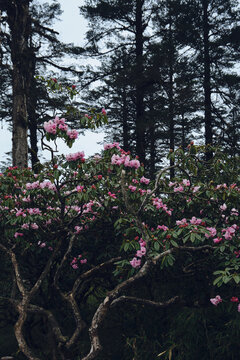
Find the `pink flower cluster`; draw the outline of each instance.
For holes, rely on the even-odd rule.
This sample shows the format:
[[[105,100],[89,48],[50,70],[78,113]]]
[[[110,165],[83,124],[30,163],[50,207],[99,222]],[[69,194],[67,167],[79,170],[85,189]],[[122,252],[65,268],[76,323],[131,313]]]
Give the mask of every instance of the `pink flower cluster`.
[[[140,249],[141,250],[137,250],[136,255],[130,262],[130,263],[133,268],[137,268],[140,267],[141,263],[141,259],[146,253],[146,243],[141,237],[139,241]]]
[[[148,185],[150,183],[150,179],[146,178],[143,176],[140,178],[140,183],[143,183]]]
[[[15,238],[24,236],[24,234],[23,233],[15,232],[14,236]]]
[[[31,183],[26,183],[26,185],[25,185],[27,190],[40,189],[48,188],[50,190],[56,191],[56,187],[51,181],[47,180],[44,181],[40,183],[38,182],[40,181],[38,181]]]
[[[167,226],[163,225],[158,225],[157,228],[158,229],[165,231],[168,231],[169,229]]]
[[[82,152],[78,152],[73,154],[66,155],[66,160],[69,161],[75,161],[80,159],[81,161],[85,160],[84,157],[85,155],[83,151]]]
[[[120,149],[120,147],[118,142],[113,142],[115,143],[104,144],[104,150],[108,150],[114,148],[114,147],[118,149],[119,151]]]
[[[171,216],[172,214],[173,209],[171,209],[169,210],[166,204],[164,204],[160,198],[153,198],[153,200],[152,198],[153,204],[156,208],[157,209],[163,209],[163,211],[164,211],[169,215]]]
[[[70,139],[77,139],[78,137],[78,132],[75,130],[69,130],[68,129],[67,134]]]
[[[73,259],[70,264],[71,264],[72,268],[74,269],[78,269],[78,262],[79,260],[80,264],[84,264],[87,263],[87,259],[85,258],[86,259],[82,259],[82,255],[78,255],[77,259],[75,256]]]
[[[202,224],[202,219],[194,217],[192,217],[190,221],[190,223],[194,225],[198,225]]]
[[[220,296],[221,295],[217,295],[215,298],[211,298],[210,301],[213,305],[217,306],[218,304],[222,302],[222,300]]]
[[[210,233],[205,233],[205,237],[207,238],[214,237],[217,233],[216,229],[213,227],[206,227],[206,228],[209,232]]]
[[[78,135],[78,132],[75,130],[68,130],[68,125],[64,122],[67,121],[63,118],[60,119],[57,115],[55,118],[55,119],[47,121],[49,122],[44,122],[44,128],[46,132],[51,134],[56,135],[57,131],[58,130],[59,130],[67,134],[67,136],[71,139],[77,139]]]
[[[126,168],[127,167],[138,169],[140,167],[140,163],[139,160],[136,159],[130,160],[130,156],[125,154],[118,155],[114,154],[111,159],[111,164],[113,165],[117,165],[119,166],[123,164]]]
[[[131,192],[135,192],[137,188],[136,186],[130,185],[127,187],[129,188]]]
[[[240,227],[235,224],[233,224],[233,225],[227,228],[222,230],[222,233],[225,239],[227,240],[231,240],[234,235],[237,229],[238,230],[239,228]]]
[[[184,218],[180,220],[178,220],[176,221],[176,225],[180,226],[184,226],[188,225],[187,220],[188,219]]]
[[[113,192],[112,194],[109,190],[108,194],[110,198],[111,196],[111,198],[116,199],[116,196]]]
[[[213,305],[217,306],[218,304],[222,302],[221,296],[219,295],[218,294],[215,298],[211,298],[210,301]],[[238,303],[237,311],[240,312],[240,305],[238,297],[233,296],[230,300],[232,303]]]
[[[42,213],[40,209],[38,208],[28,208],[27,211],[29,215],[41,215]]]
[[[44,128],[46,132],[50,133],[55,135],[57,131],[57,127],[58,128],[61,130],[66,132],[68,129],[68,125],[66,124],[65,123],[66,120],[63,118],[60,119],[57,115],[55,118],[55,119],[47,121],[49,122],[44,122]]]
[[[20,227],[23,229],[28,230],[30,228],[37,230],[39,227],[36,223],[33,223],[29,225],[30,224],[25,223]]]

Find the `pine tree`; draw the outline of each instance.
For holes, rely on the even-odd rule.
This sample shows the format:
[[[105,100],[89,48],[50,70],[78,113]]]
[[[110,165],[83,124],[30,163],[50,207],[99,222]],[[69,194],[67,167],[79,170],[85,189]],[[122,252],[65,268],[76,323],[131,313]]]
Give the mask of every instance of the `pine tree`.
[[[45,116],[49,117],[48,110],[54,105],[43,86],[36,78],[37,75],[41,75],[47,71],[47,67],[51,65],[59,71],[68,73],[72,76],[81,75],[81,72],[76,70],[71,66],[60,65],[58,59],[68,54],[76,56],[83,51],[81,48],[75,47],[71,44],[67,45],[60,42],[57,37],[58,33],[51,26],[56,17],[60,16],[61,12],[59,3],[55,1],[51,4],[45,3],[43,5],[33,2],[28,4],[27,11],[28,13],[27,18],[28,30],[25,41],[26,54],[21,57],[21,66],[24,88],[19,90],[24,98],[24,104],[25,118],[24,127],[18,126],[21,130],[24,137],[24,143],[16,133],[15,126],[16,128],[16,113],[11,120],[13,132],[13,164],[20,166],[26,166],[28,158],[28,151],[31,155],[32,168],[36,167],[39,161],[38,156],[38,147],[37,143],[38,139],[37,133],[38,128],[44,120],[46,120]],[[7,28],[3,34],[3,41],[1,47],[3,54],[2,68],[8,69],[10,77],[16,82],[15,72],[13,70],[17,65],[14,65],[14,60],[18,64],[17,60],[17,56],[13,57],[11,63],[6,65],[6,59],[14,47],[13,34],[18,38],[16,31],[9,33]],[[12,27],[17,26],[15,23],[11,23],[10,8],[10,4],[9,7],[3,7],[4,20],[7,25],[10,22]],[[56,106],[63,111],[64,103],[62,96],[60,100],[56,100]],[[24,151],[17,151],[19,144],[24,144]],[[28,146],[27,140],[28,130],[29,130],[30,145]],[[13,103],[19,97],[13,96]],[[44,116],[42,106],[45,106]],[[4,117],[5,122],[10,119]],[[11,103],[7,105],[11,108]],[[20,157],[16,160],[16,156]]]
[[[204,99],[203,106],[204,114],[205,144],[215,144],[219,138],[218,133],[218,126],[216,126],[221,120],[220,111],[218,112],[213,110],[222,107],[232,107],[230,97],[224,95],[226,91],[225,85],[223,79],[228,74],[233,73],[235,64],[237,63],[239,56],[239,47],[236,46],[240,28],[239,5],[237,1],[233,0],[201,0],[197,1],[182,1],[182,37],[180,40],[193,50],[193,57],[198,64],[198,71],[196,71],[197,76],[201,84]],[[207,159],[211,158],[211,150],[207,154]]]

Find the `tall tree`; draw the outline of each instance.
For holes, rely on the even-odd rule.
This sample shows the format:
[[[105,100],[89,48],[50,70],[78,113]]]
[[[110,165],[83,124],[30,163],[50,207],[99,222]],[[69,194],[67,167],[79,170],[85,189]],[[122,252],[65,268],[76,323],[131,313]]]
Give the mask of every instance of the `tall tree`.
[[[139,156],[142,162],[146,163],[146,123],[144,97],[146,84],[144,75],[145,69],[145,62],[146,48],[149,36],[145,34],[146,29],[149,23],[151,9],[150,2],[146,0],[138,0],[134,2],[126,0],[120,2],[112,1],[96,0],[94,1],[86,1],[86,5],[81,8],[82,14],[89,20],[90,24],[95,24],[88,33],[87,37],[89,41],[89,54],[99,58],[109,64],[108,58],[110,53],[113,53],[120,49],[125,49],[121,53],[122,57],[127,53],[134,55],[132,63],[128,64],[127,73],[131,72],[132,83],[135,89],[134,94],[135,98],[134,102],[135,114],[135,127],[133,136],[135,143],[135,151]],[[104,51],[99,52],[99,43],[105,41]],[[119,71],[123,61],[119,60]],[[126,127],[123,133],[126,134]],[[130,132],[127,138],[130,139]]]
[[[198,64],[198,71],[196,73],[202,85],[202,91],[204,98],[203,108],[204,112],[205,145],[216,143],[218,130],[216,126],[216,121],[220,116],[213,110],[225,103],[231,107],[229,100],[224,96],[225,90],[223,84],[225,75],[233,72],[234,67],[239,57],[239,47],[236,46],[240,31],[239,3],[234,0],[200,0],[196,1],[181,1],[182,11],[182,41],[193,49],[194,53],[192,54]],[[211,151],[207,152],[207,159],[211,158]]]
[[[65,54],[78,55],[82,52],[81,48],[76,47],[71,44],[64,44],[59,41],[57,37],[58,33],[52,28],[53,22],[62,12],[59,4],[56,0],[50,4],[46,3],[42,4],[32,1],[27,8],[28,13],[27,18],[27,28],[24,40],[25,41],[24,54],[17,55],[15,43],[19,41],[18,20],[14,18],[14,7],[12,11],[10,6],[2,6],[4,23],[9,24],[10,34],[7,27],[2,33],[2,40],[1,48],[3,56],[1,67],[12,78],[13,90],[13,100],[15,104],[17,99],[23,101],[22,111],[26,112],[22,126],[19,119],[16,123],[16,110],[14,113],[11,123],[13,131],[13,164],[22,167],[26,166],[29,151],[31,157],[32,168],[37,166],[38,161],[37,130],[43,121],[49,116],[52,109],[53,101],[49,97],[42,84],[36,79],[36,75],[41,75],[47,71],[47,67],[53,67],[62,73],[68,73],[73,77],[82,73],[76,70],[70,65],[64,66],[59,62],[59,58],[63,58]],[[22,79],[22,88],[18,85],[18,90],[19,97],[15,96],[16,92],[16,81],[19,85],[18,76]],[[62,105],[57,99],[56,104],[63,113],[64,100],[61,96]],[[7,59],[10,52],[16,54],[11,57],[11,63]],[[24,145],[24,151],[19,151],[19,144]],[[20,16],[23,22],[23,16],[17,12],[16,16]],[[3,113],[4,120],[9,120]],[[27,141],[29,131],[29,146]],[[7,79],[5,79],[5,86],[7,86]],[[10,102],[9,108],[13,107]],[[20,139],[24,136],[24,141]],[[12,21],[15,19],[16,24]],[[14,36],[18,39],[15,41]],[[20,130],[21,136],[18,135]],[[22,73],[20,77],[20,69]],[[10,29],[15,29],[14,32]],[[13,105],[14,110],[16,105]],[[43,105],[45,108],[43,112]]]
[[[1,2],[0,7],[1,10],[6,11],[7,15],[7,22],[10,30],[11,42],[10,49],[11,47],[12,73],[13,107],[12,119],[13,131],[13,135],[12,140],[13,144],[12,148],[13,164],[14,166],[27,167],[28,157],[27,130],[27,123],[28,119],[27,110],[27,87],[26,87],[28,75],[28,60],[30,56],[29,51],[30,18],[29,13],[29,5],[32,0],[25,0],[21,1]]]

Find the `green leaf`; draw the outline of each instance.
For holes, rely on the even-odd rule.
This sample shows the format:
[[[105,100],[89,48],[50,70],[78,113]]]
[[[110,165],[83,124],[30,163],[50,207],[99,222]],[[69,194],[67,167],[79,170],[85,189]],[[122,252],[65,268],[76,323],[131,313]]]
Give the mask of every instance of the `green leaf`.
[[[175,247],[178,247],[178,245],[174,240],[170,240],[171,244]]]
[[[240,281],[240,276],[236,274],[235,275],[234,273],[233,278],[236,284],[238,284]]]
[[[224,275],[222,279],[225,284],[226,284],[232,279],[228,276],[226,274],[225,277]]]
[[[213,285],[216,285],[220,282],[222,282],[222,276],[217,277],[213,282]]]
[[[160,245],[158,241],[155,241],[154,244],[154,249],[157,251],[159,251],[160,247]]]
[[[190,241],[193,243],[195,240],[195,233],[191,233],[190,236]]]
[[[171,266],[174,264],[174,259],[173,258],[169,256],[167,259],[168,264]]]
[[[128,242],[124,244],[124,250],[125,252],[128,251],[130,244],[129,242]]]
[[[189,233],[188,235],[186,235],[183,239],[183,243],[186,243],[190,237]]]

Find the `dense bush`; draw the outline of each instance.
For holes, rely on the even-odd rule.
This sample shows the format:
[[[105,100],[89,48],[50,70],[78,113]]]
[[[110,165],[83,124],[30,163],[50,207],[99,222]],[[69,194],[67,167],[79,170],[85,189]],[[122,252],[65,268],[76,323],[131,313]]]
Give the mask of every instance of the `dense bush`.
[[[18,348],[28,359],[120,359],[148,359],[158,355],[167,358],[174,352],[175,359],[190,359],[194,348],[199,347],[199,359],[216,358],[230,358],[237,351],[235,346],[218,347],[224,325],[220,320],[220,315],[224,312],[229,334],[236,324],[229,325],[240,309],[238,298],[240,242],[238,212],[240,193],[237,160],[230,160],[217,150],[209,163],[204,161],[204,148],[190,144],[186,150],[180,149],[169,155],[175,163],[175,180],[170,182],[168,175],[169,168],[161,170],[152,181],[147,178],[143,167],[138,160],[115,144],[105,144],[103,153],[86,160],[83,152],[62,156],[53,156],[51,161],[43,165],[40,173],[35,175],[31,169],[8,168],[0,177],[0,221],[1,241],[0,246],[3,269],[1,303],[8,307],[7,325],[13,326]],[[57,118],[44,125],[49,140],[61,136],[70,144],[77,136],[77,132],[68,130],[64,119]],[[189,345],[183,335],[185,327],[193,334],[198,323],[199,345],[192,337]],[[22,355],[16,348],[15,354],[20,360]],[[237,339],[232,335],[232,343]],[[209,342],[206,346],[206,336]]]

